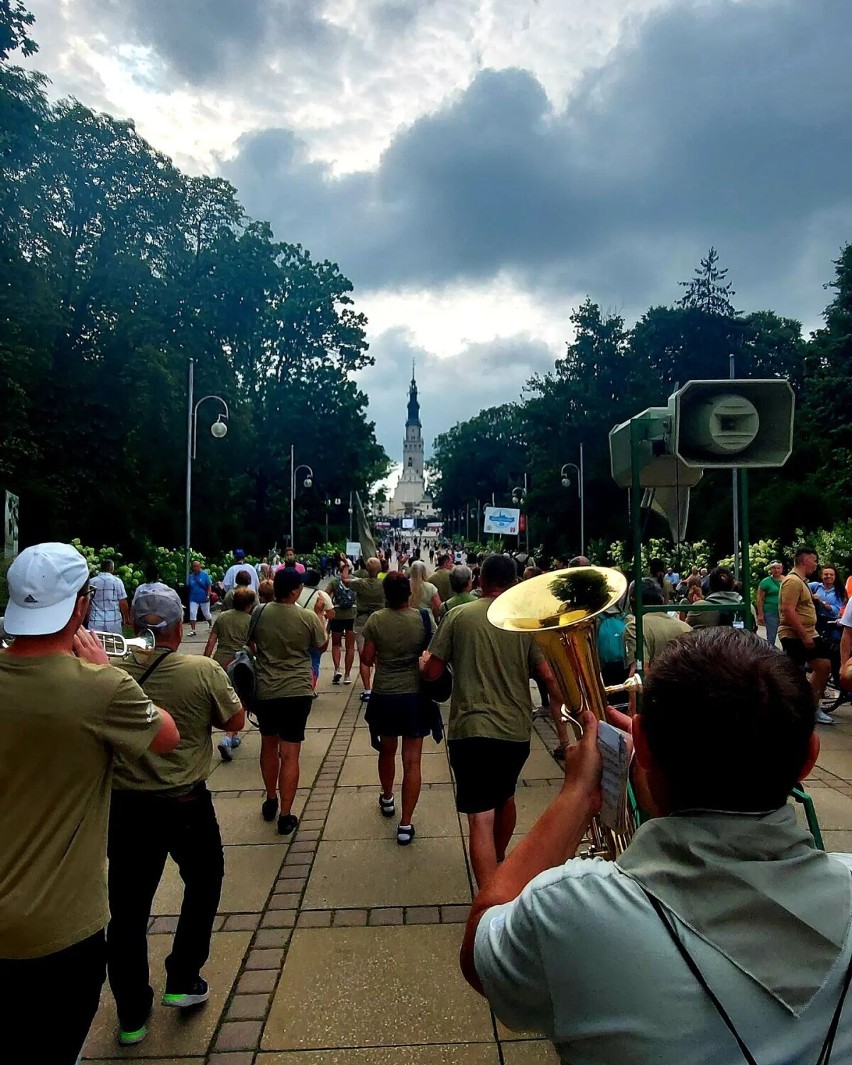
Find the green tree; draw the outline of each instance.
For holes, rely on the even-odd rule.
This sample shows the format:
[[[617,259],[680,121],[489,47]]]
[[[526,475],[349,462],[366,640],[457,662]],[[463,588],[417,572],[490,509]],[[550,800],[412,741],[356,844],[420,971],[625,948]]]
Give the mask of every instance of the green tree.
[[[692,279],[678,283],[687,290],[682,298],[675,305],[684,309],[695,309],[708,314],[731,318],[737,317],[739,312],[735,310],[731,301],[735,293],[732,283],[726,281],[728,269],[719,267],[717,250],[712,245],[706,257],[702,258],[699,266],[695,271]]]
[[[0,0],[0,61],[5,61],[12,52],[20,49],[24,56],[30,56],[38,50],[38,45],[29,35],[30,28],[35,22],[34,15],[25,8],[22,0]]]

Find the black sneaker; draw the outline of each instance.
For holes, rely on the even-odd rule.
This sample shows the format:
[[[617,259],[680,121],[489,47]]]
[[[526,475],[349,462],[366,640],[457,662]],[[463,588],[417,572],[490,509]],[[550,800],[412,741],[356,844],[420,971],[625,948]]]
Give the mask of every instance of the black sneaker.
[[[274,821],[278,808],[278,797],[268,798],[263,802],[261,810],[263,819],[268,822]]]
[[[379,807],[382,815],[389,818],[395,816],[395,808],[394,797],[386,798],[380,793],[379,800]]]
[[[289,835],[295,830],[298,825],[298,818],[291,814],[279,816],[277,829],[280,835]]]
[[[401,846],[406,846],[412,843],[415,834],[415,830],[413,824],[408,826],[403,826],[400,824],[397,829],[397,843]]]
[[[168,990],[168,985],[162,1000],[164,1006],[179,1008],[187,1008],[197,1006],[207,1001],[209,994],[209,986],[203,978],[199,977],[191,989],[185,992],[173,992]]]

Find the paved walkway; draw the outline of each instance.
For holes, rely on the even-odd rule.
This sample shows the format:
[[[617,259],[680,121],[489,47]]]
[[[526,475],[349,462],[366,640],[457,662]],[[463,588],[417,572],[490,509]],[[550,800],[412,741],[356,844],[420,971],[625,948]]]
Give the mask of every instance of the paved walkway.
[[[423,762],[424,789],[414,817],[418,835],[409,848],[395,844],[395,822],[378,814],[376,763],[358,699],[359,685],[332,687],[330,657],[327,653],[302,755],[302,774],[295,812],[302,819],[294,836],[287,841],[259,817],[263,794],[258,765],[259,735],[250,729],[232,764],[217,764],[210,779],[225,846],[226,876],[206,974],[211,986],[211,1001],[191,1015],[155,1007],[147,1040],[135,1048],[117,1048],[115,1010],[107,987],[83,1059],[105,1064],[130,1059],[244,1065],[542,1065],[558,1061],[548,1043],[507,1032],[460,976],[457,956],[472,889],[464,825],[455,812],[446,747],[425,740]],[[852,709],[843,708],[837,726],[820,729],[824,752],[810,782],[828,849],[852,850]],[[550,723],[539,720],[518,796],[518,839],[551,800],[562,771],[548,753]],[[153,984],[158,995],[164,987],[163,960],[169,950],[182,890],[175,868],[170,862],[155,901],[149,939]],[[181,648],[199,654],[205,641],[201,635]]]

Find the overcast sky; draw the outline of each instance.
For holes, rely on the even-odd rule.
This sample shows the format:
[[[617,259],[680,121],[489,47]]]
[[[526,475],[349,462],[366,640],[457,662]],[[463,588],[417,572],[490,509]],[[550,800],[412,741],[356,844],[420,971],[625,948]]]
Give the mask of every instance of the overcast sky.
[[[142,135],[191,173],[219,173],[234,181],[248,214],[271,221],[278,239],[304,243],[316,257],[334,259],[354,283],[357,306],[368,315],[375,367],[361,375],[380,440],[394,459],[399,458],[411,358],[416,357],[427,451],[436,433],[490,405],[518,398],[529,373],[548,369],[569,335],[569,314],[586,295],[632,321],[653,303],[669,303],[711,243],[718,248],[743,310],[770,308],[815,327],[829,297],[823,288],[842,245],[852,238],[852,132],[852,7],[844,0],[354,0],[29,0],[40,50],[31,63],[52,78],[52,92],[135,121]]]

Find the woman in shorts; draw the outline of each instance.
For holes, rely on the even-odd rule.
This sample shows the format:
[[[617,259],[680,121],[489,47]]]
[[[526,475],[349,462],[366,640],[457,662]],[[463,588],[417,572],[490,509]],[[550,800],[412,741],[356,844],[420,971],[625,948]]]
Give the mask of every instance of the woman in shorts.
[[[251,614],[256,602],[256,595],[253,589],[241,586],[235,589],[232,601],[234,606],[217,614],[203,652],[205,656],[211,657],[225,669],[229,664],[238,650],[244,646],[249,631]],[[232,762],[233,752],[242,744],[239,732],[226,733],[217,747],[224,762]]]
[[[401,736],[403,770],[401,816],[397,829],[397,843],[402,846],[410,844],[414,837],[413,813],[421,791],[421,755],[423,738],[431,732],[428,701],[420,693],[419,661],[434,631],[434,622],[431,611],[415,609],[410,606],[412,590],[409,578],[400,572],[389,572],[383,583],[386,607],[375,612],[368,618],[363,631],[364,643],[361,660],[370,667],[375,666],[375,674],[366,716],[372,734],[379,737],[378,770],[381,788],[378,804],[383,817],[395,817],[394,783],[398,742]]]

